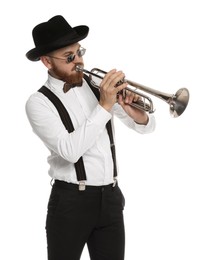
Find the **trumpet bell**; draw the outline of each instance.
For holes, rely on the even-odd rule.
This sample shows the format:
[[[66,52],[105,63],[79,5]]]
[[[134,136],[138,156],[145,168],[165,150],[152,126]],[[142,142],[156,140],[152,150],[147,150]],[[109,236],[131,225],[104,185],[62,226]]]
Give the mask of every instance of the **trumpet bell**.
[[[187,88],[180,88],[172,98],[169,104],[170,104],[170,114],[175,118],[181,115],[185,110],[187,106],[189,99],[189,92]]]

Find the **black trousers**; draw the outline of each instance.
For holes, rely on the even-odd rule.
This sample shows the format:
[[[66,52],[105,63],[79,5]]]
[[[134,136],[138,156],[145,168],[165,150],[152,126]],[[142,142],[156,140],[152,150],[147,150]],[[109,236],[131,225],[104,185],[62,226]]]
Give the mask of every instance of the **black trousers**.
[[[124,197],[118,185],[114,187],[111,185],[99,187],[86,186],[86,191],[78,191],[78,185],[70,184],[60,181],[55,181],[51,193],[49,200],[46,224],[48,255],[48,260],[79,260],[81,256],[85,244],[87,244],[90,257],[91,260],[124,260],[125,236],[123,215],[124,203],[125,205]]]

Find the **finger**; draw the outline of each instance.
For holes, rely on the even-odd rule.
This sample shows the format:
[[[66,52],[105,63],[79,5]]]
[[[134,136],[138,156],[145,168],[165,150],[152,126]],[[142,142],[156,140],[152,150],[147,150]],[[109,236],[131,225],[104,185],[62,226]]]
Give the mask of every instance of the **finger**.
[[[126,92],[126,96],[124,98],[124,102],[127,103],[132,103],[134,100],[135,94],[133,92],[127,91]]]
[[[125,89],[127,86],[128,85],[127,82],[124,82],[124,83],[116,87],[115,86],[116,93],[118,93]]]
[[[106,73],[101,83],[101,85],[108,84],[109,84],[110,80],[110,79],[112,76],[113,75],[116,73],[116,69],[114,69],[110,70],[107,74]]]
[[[124,105],[124,99],[122,94],[118,94],[120,95],[117,95],[117,101],[119,105]]]
[[[129,95],[128,93],[127,100],[128,103],[137,102],[139,100],[140,96],[132,92],[131,91]]]
[[[140,96],[136,94],[135,93],[133,100],[133,102],[137,102],[139,100]]]
[[[125,75],[122,71],[118,71],[110,77],[110,86],[113,87],[118,87],[116,86],[121,85],[125,76]]]

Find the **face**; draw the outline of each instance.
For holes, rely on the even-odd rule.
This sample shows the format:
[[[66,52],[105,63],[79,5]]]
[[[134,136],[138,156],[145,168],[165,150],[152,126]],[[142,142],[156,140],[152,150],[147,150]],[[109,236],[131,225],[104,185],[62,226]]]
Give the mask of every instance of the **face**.
[[[49,69],[49,73],[54,77],[70,84],[82,85],[83,72],[76,72],[76,65],[80,65],[83,66],[83,58],[79,54],[78,52],[80,48],[81,47],[79,43],[76,43],[71,45],[52,52],[47,55],[46,57],[48,58],[50,66]],[[75,56],[74,60],[70,62],[71,61],[67,62],[67,57],[69,60],[71,54],[74,54]]]

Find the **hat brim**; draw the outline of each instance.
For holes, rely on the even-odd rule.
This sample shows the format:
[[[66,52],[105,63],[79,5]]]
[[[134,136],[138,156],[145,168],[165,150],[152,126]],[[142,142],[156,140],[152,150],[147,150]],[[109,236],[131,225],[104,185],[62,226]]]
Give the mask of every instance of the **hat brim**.
[[[40,57],[48,53],[53,51],[67,46],[78,42],[82,40],[87,37],[89,31],[89,27],[82,25],[74,28],[72,28],[76,31],[77,35],[74,39],[71,34],[66,34],[66,35],[51,43],[43,46],[34,48],[27,52],[26,55],[27,58],[32,61],[36,61],[40,60]]]

